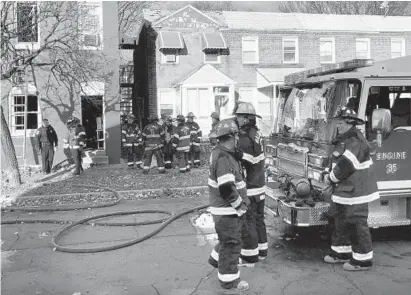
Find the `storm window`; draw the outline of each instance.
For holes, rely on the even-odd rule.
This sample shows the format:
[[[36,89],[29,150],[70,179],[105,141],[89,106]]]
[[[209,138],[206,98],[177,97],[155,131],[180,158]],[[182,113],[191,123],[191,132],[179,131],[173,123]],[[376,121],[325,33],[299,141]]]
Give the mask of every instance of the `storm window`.
[[[258,64],[259,62],[259,50],[258,37],[243,37],[242,40],[242,58],[243,64]]]
[[[335,42],[334,38],[320,38],[320,62],[323,63],[335,63]]]
[[[299,61],[298,39],[298,37],[285,37],[282,39],[283,57],[283,63],[298,63]]]

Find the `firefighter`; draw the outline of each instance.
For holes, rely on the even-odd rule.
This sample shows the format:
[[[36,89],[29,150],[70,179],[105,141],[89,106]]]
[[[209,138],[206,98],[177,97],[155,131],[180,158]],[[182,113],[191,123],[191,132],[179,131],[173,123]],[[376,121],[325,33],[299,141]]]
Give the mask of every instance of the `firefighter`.
[[[211,151],[209,177],[208,181],[210,206],[209,210],[213,217],[219,242],[213,249],[208,261],[212,266],[218,268],[218,278],[222,287],[228,289],[235,289],[245,290],[249,289],[248,282],[240,280],[239,262],[241,253],[243,232],[246,225],[244,218],[247,208],[246,186],[244,182],[241,164],[236,152],[239,140],[237,124],[232,119],[221,120],[217,128],[216,135],[219,140],[219,144]]]
[[[220,118],[218,113],[217,112],[213,112],[211,115],[212,121],[211,130],[209,135],[210,143],[213,147],[214,146],[217,144],[216,132],[216,128],[219,122],[220,122]]]
[[[165,166],[166,169],[171,169],[172,167],[173,157],[173,153],[172,138],[174,130],[173,131],[174,127],[172,124],[172,120],[171,116],[168,116],[164,118],[165,121],[163,125],[163,129],[165,133],[165,139],[164,144],[163,151]]]
[[[166,118],[165,116],[164,122],[162,126],[165,133],[170,133],[172,136],[174,127],[172,123],[172,118],[171,116],[167,116]]]
[[[48,119],[44,118],[42,126],[36,132],[37,141],[38,145],[38,149],[42,156],[42,170],[44,174],[49,174],[53,165],[54,152],[57,150],[58,144],[58,139],[57,134],[53,127],[49,123]]]
[[[367,270],[372,266],[373,248],[368,222],[368,203],[377,200],[379,196],[376,179],[372,166],[373,162],[370,156],[370,147],[360,130],[355,127],[366,123],[358,117],[353,109],[343,107],[338,109],[334,118],[337,126],[336,150],[333,154],[333,167],[330,173],[325,176],[325,183],[333,186],[331,209],[330,214],[334,222],[334,226],[331,239],[331,252],[323,258],[326,263],[344,263],[343,269],[348,271]]]
[[[188,161],[189,157],[190,149],[190,129],[185,123],[185,119],[183,115],[178,115],[177,118],[178,125],[175,129],[172,146],[173,146],[173,153],[176,154],[178,161],[179,169],[181,173],[190,172],[190,166]]]
[[[79,175],[82,170],[83,172],[82,163],[82,157],[83,149],[85,145],[86,136],[85,129],[80,123],[79,119],[75,117],[70,117],[67,122],[68,131],[67,136],[63,139],[64,143],[65,154],[71,153],[71,156],[74,161],[75,166],[75,170],[73,175]]]
[[[127,121],[122,125],[122,140],[123,146],[127,147],[127,164],[130,169],[136,166],[141,169],[143,148],[142,145],[142,134],[139,127],[135,122],[135,115],[130,113],[127,117]]]
[[[195,168],[200,167],[200,154],[201,152],[200,145],[202,134],[201,130],[199,126],[194,120],[195,117],[192,111],[187,114],[187,121],[186,125],[190,128],[190,134],[191,136],[190,141],[191,149],[190,147],[189,160],[189,165],[192,166],[192,164]]]
[[[243,152],[242,163],[246,172],[247,196],[250,200],[247,216],[247,220],[250,230],[250,243],[245,243],[243,251],[253,257],[256,255],[260,260],[264,260],[267,256],[268,247],[267,242],[267,236],[266,227],[264,219],[265,193],[265,172],[264,168],[265,164],[265,158],[262,146],[260,141],[261,137],[260,132],[256,125],[256,117],[262,118],[256,114],[254,106],[250,103],[242,102],[237,105],[235,113],[240,129],[240,138],[239,147]]]
[[[164,161],[162,152],[164,137],[164,132],[162,127],[158,123],[158,115],[153,115],[149,117],[150,123],[144,128],[142,136],[143,136],[143,140],[145,149],[144,154],[144,162],[143,173],[148,174],[152,160],[153,155],[155,156],[157,163],[159,173],[165,173]]]

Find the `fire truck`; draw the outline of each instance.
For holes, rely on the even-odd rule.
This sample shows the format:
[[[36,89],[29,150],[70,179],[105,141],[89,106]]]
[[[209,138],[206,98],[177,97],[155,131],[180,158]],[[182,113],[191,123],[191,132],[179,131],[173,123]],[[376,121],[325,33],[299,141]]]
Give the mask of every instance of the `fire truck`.
[[[266,165],[269,175],[266,187],[266,208],[269,213],[279,217],[285,222],[296,227],[305,227],[326,225],[328,221],[321,216],[328,211],[330,200],[322,197],[320,192],[325,186],[323,181],[324,175],[332,169],[332,154],[335,148],[332,142],[337,132],[332,118],[337,108],[350,105],[366,123],[357,127],[362,131],[372,148],[373,167],[377,175],[380,198],[369,204],[369,224],[372,228],[411,225],[411,55],[384,61],[375,62],[371,59],[356,59],[292,74],[285,77],[285,83],[277,87],[276,117],[271,135],[262,140],[266,157]],[[296,198],[288,198],[289,194],[281,180],[289,179],[309,184],[309,202],[299,201],[298,188]]]

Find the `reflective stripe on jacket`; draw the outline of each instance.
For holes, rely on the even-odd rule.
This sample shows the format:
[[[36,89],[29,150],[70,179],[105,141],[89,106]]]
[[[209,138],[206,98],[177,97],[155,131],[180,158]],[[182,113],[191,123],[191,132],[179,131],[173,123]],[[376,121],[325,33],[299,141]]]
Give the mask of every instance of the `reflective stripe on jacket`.
[[[264,169],[265,165],[265,156],[262,147],[260,143],[260,135],[258,129],[248,126],[241,129],[239,136],[239,148],[244,152],[243,156],[242,163],[246,171],[247,196],[260,196],[255,200],[258,201],[264,199],[265,195],[264,187],[265,185],[265,173]]]
[[[163,147],[164,135],[163,127],[156,123],[149,123],[144,129],[142,134],[144,143],[145,143],[145,148],[146,150],[155,149]]]
[[[132,123],[131,125],[127,122],[122,125],[122,142],[127,145],[128,144],[135,144],[142,143],[142,134],[137,124]]]
[[[378,199],[379,195],[375,173],[373,171],[373,162],[370,156],[370,148],[362,133],[354,127],[344,134],[337,138],[338,142],[344,146],[343,151],[334,153],[335,159],[335,165],[330,174],[331,181],[335,183],[335,186],[332,197],[333,202],[345,205],[351,205],[368,203]]]
[[[246,186],[242,174],[242,170],[240,162],[235,159],[234,154],[220,145],[218,145],[211,151],[209,176],[208,183],[209,191],[210,213],[216,215],[233,215],[238,214],[236,210],[241,206],[246,195]]]
[[[189,127],[185,124],[180,124],[175,128],[175,132],[172,139],[172,144],[174,148],[179,151],[187,151],[187,153],[190,149],[190,131]]]
[[[65,139],[64,140],[70,147],[75,148],[79,148],[79,146],[85,146],[85,142],[86,138],[85,128],[80,124],[77,124],[77,125],[69,127],[67,135]]]

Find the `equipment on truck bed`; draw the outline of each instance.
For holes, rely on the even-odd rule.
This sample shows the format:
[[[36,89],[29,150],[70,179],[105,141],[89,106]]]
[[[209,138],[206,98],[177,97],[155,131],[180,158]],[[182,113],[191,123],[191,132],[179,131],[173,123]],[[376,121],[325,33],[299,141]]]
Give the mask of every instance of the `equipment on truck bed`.
[[[324,175],[332,169],[332,157],[344,152],[344,145],[334,152],[338,131],[332,118],[337,109],[349,105],[366,124],[358,126],[372,148],[372,168],[376,170],[380,199],[369,203],[369,223],[371,227],[411,225],[411,139],[411,68],[405,66],[411,63],[411,55],[384,61],[374,61],[370,59],[357,59],[292,74],[285,77],[285,84],[278,87],[277,109],[278,113],[273,125],[272,136],[263,139],[267,168],[266,205],[269,211],[279,215],[284,222],[296,226],[308,226],[325,225],[328,221],[322,217],[329,209],[330,196],[321,194],[325,187]]]

